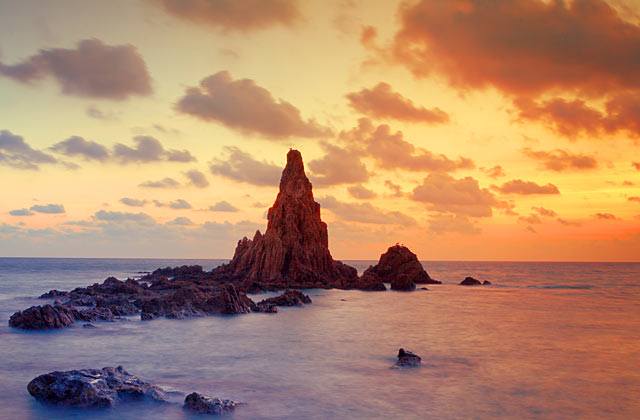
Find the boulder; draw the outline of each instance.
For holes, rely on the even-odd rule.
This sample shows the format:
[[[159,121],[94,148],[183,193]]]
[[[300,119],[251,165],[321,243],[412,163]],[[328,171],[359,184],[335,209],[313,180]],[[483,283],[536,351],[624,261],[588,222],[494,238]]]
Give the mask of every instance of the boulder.
[[[398,354],[398,359],[395,366],[400,367],[415,367],[421,365],[421,358],[413,352],[400,348]]]
[[[410,276],[402,274],[395,277],[391,280],[390,286],[391,290],[402,291],[412,291],[416,289],[416,285]]]
[[[410,282],[417,284],[440,284],[440,282],[431,278],[425,270],[415,254],[406,247],[398,244],[388,248],[388,249],[380,258],[378,263],[374,266],[369,267],[364,273],[362,277],[375,276],[382,282],[387,283],[391,283],[396,280],[401,276],[405,276],[408,278],[402,282],[410,285]]]
[[[482,283],[482,285],[491,285],[492,283],[490,281],[486,280],[485,279]]]
[[[472,277],[465,277],[465,278],[460,284],[460,285],[467,286],[475,286],[483,284],[478,280]]]
[[[53,306],[48,304],[41,306],[33,306],[23,311],[19,311],[13,314],[9,320],[9,326],[22,329],[31,330],[58,329],[67,327],[73,324],[75,320],[74,309],[61,305],[57,305]]]
[[[258,305],[290,306],[298,306],[312,303],[310,297],[297,290],[289,290],[281,295],[271,298],[265,299],[257,304]]]
[[[133,400],[148,400],[162,402],[166,401],[164,391],[160,388],[142,380],[124,370],[122,366],[97,369],[90,369],[66,371],[58,371],[38,376],[28,384],[27,389],[30,395],[44,403],[64,406],[88,408],[111,407],[121,402]]]
[[[186,396],[183,408],[189,411],[200,414],[210,414],[219,415],[232,412],[238,404],[231,400],[226,399],[214,398],[194,392]]]

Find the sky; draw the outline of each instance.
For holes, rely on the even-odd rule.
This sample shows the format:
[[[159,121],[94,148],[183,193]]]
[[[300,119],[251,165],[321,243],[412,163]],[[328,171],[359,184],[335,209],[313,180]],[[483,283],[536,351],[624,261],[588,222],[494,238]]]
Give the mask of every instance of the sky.
[[[375,259],[395,242],[407,245],[423,260],[640,261],[640,4],[631,0],[414,0],[410,1],[344,0],[301,1],[291,0],[0,0],[0,256],[230,258],[238,240],[266,227],[266,212],[273,202],[288,148],[300,149],[328,230],[331,254],[338,259]]]

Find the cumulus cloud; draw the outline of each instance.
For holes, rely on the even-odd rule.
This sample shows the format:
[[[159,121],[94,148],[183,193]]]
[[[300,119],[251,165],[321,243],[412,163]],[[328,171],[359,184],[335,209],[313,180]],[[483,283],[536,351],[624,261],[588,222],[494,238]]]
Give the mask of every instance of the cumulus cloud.
[[[422,183],[413,190],[411,197],[413,200],[427,204],[429,209],[438,212],[448,212],[459,215],[477,217],[490,217],[492,214],[492,208],[501,205],[495,197],[488,189],[480,188],[478,181],[471,177],[456,179],[447,174],[439,173],[433,173],[424,178]]]
[[[377,194],[373,191],[361,185],[356,185],[350,187],[347,189],[350,195],[355,198],[360,199],[372,199],[377,197]]]
[[[68,95],[116,100],[123,100],[135,95],[148,95],[152,92],[151,79],[144,60],[135,47],[131,45],[108,45],[97,39],[87,39],[79,42],[75,48],[67,49],[61,48],[43,49],[19,63],[11,65],[0,63],[0,75],[22,83],[30,83],[49,77],[53,78],[59,85],[62,93]]]
[[[369,203],[349,203],[340,201],[332,196],[327,196],[322,198],[318,199],[323,208],[328,209],[343,220],[365,223],[380,224],[414,225],[416,222],[414,218],[397,211],[385,211],[374,206]]]
[[[281,99],[276,100],[268,90],[258,85],[252,79],[242,79],[234,80],[228,71],[221,71],[202,80],[197,87],[188,88],[183,96],[176,105],[177,110],[205,121],[212,121],[220,123],[230,128],[249,134],[258,134],[274,140],[281,140],[293,137],[313,138],[326,136],[330,133],[328,129],[319,125],[313,120],[305,120],[301,117],[299,109],[293,105]]]
[[[470,235],[479,234],[481,231],[469,218],[463,215],[440,214],[433,217],[429,220],[429,231],[435,234],[457,233],[459,234]]]
[[[190,226],[194,225],[193,221],[190,219],[186,217],[178,217],[174,219],[168,222],[167,221],[167,225],[186,226]]]
[[[323,147],[326,153],[322,158],[309,161],[308,166],[312,172],[311,178],[314,185],[321,186],[327,186],[363,182],[369,180],[369,173],[366,167],[361,161],[358,156],[351,151],[347,149],[332,145],[324,142]]]
[[[246,32],[263,29],[278,25],[289,26],[293,24],[301,17],[298,8],[298,2],[294,0],[245,0],[241,1],[229,0],[147,0],[162,7],[166,12],[181,19],[191,22],[204,25],[225,31],[235,31]]]
[[[134,207],[142,207],[146,205],[147,204],[147,200],[137,199],[128,197],[124,197],[119,200],[122,204],[123,204],[127,206]]]
[[[538,215],[546,217],[554,217],[558,214],[556,212],[550,209],[547,209],[543,207],[535,207],[535,206],[531,208],[538,214]]]
[[[360,91],[347,94],[346,96],[349,101],[350,106],[357,111],[370,117],[382,119],[393,119],[401,121],[426,123],[431,124],[444,123],[449,121],[449,117],[447,113],[438,108],[429,109],[417,106],[409,99],[396,92],[394,92],[389,84],[382,82],[370,89],[365,88]]]
[[[529,148],[525,148],[522,153],[528,157],[535,160],[540,161],[544,168],[554,171],[559,172],[567,170],[588,170],[595,169],[599,166],[597,160],[592,156],[581,154],[575,154],[559,149],[548,151],[536,151]]]
[[[30,210],[37,213],[52,214],[61,214],[65,213],[65,209],[63,205],[57,204],[47,204],[45,205],[34,205],[30,207]]]
[[[138,213],[112,211],[100,210],[94,214],[94,218],[99,221],[114,222],[118,222],[127,221],[144,224],[155,224],[155,221],[152,217],[145,213],[140,212]]]
[[[226,201],[220,201],[211,206],[209,206],[208,210],[214,212],[239,212],[238,208],[237,208],[228,202]]]
[[[559,189],[554,185],[550,183],[543,186],[531,181],[525,181],[518,179],[506,182],[502,186],[496,187],[496,190],[504,194],[517,194],[521,195],[544,194],[560,194]]]
[[[54,164],[59,163],[55,157],[39,150],[34,149],[25,141],[23,137],[15,134],[7,130],[2,130],[0,133],[0,165],[3,165],[19,169],[38,170],[40,164]]]
[[[475,167],[473,160],[463,157],[453,160],[442,154],[435,154],[427,150],[415,147],[412,143],[405,140],[402,131],[392,132],[388,125],[384,124],[375,127],[369,118],[361,118],[358,122],[358,126],[351,130],[340,133],[340,139],[348,145],[348,147],[372,157],[380,167],[387,169],[403,169],[413,171],[433,171],[446,172],[461,169],[469,169]]]
[[[167,177],[160,180],[154,181],[147,181],[140,184],[139,186],[145,188],[169,189],[172,189],[180,187],[180,183],[174,179],[169,177]]]
[[[497,165],[490,168],[480,168],[483,173],[484,173],[491,178],[495,179],[506,175],[501,165]]]
[[[194,169],[187,171],[184,174],[189,181],[189,184],[198,188],[205,188],[209,186],[209,182],[206,177],[204,173]]]
[[[162,202],[158,200],[154,200],[154,203],[156,207],[166,207],[177,210],[190,209],[192,208],[191,204],[185,200],[183,199],[179,199],[169,202]]]
[[[150,136],[137,136],[133,138],[134,143],[133,147],[119,143],[114,146],[113,151],[113,158],[122,163],[141,163],[161,161],[178,162],[186,163],[197,160],[186,150],[165,149],[161,142],[155,138]]]
[[[11,216],[22,217],[27,216],[31,216],[35,213],[30,210],[25,208],[21,208],[23,209],[17,209],[9,211],[9,213]]]
[[[272,186],[278,184],[281,172],[281,168],[274,164],[265,160],[260,161],[255,159],[249,154],[236,147],[225,147],[225,152],[228,156],[224,159],[215,158],[210,165],[210,170],[212,174],[222,176],[237,181],[262,186]]]
[[[57,143],[50,148],[54,152],[70,157],[81,157],[88,160],[106,161],[110,156],[108,149],[104,146],[96,142],[85,139],[79,136],[72,136],[67,139]]]

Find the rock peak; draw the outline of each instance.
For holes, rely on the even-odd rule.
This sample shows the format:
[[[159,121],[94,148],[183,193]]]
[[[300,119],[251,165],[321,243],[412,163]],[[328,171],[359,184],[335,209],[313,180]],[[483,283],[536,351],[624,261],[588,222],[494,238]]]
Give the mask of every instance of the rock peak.
[[[307,195],[313,201],[313,197],[311,191],[312,187],[305,173],[304,166],[301,153],[297,150],[291,148],[287,154],[287,163],[282,173],[280,184],[280,192],[292,195],[299,196]]]

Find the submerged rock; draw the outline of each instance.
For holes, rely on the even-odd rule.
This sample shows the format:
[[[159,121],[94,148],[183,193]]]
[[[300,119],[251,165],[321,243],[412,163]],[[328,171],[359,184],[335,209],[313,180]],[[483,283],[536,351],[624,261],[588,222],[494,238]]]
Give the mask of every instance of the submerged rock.
[[[287,155],[287,163],[282,173],[279,191],[275,202],[268,212],[268,225],[264,234],[257,231],[252,240],[245,237],[239,241],[231,262],[212,270],[213,277],[225,281],[231,281],[250,291],[273,290],[292,288],[348,288],[355,284],[357,277],[357,270],[338,261],[333,260],[328,247],[327,225],[320,218],[320,205],[314,200],[312,186],[305,173],[301,153],[296,150],[290,150]]]
[[[160,388],[142,380],[124,370],[122,366],[115,367],[106,367],[102,369],[90,369],[66,371],[58,371],[38,376],[30,382],[27,387],[28,392],[39,401],[50,404],[74,407],[110,407],[124,401],[145,399],[162,402],[166,401],[164,391]]]
[[[298,306],[306,304],[311,304],[312,302],[310,297],[297,290],[289,290],[281,295],[271,298],[265,299],[257,304],[258,305],[290,306]]]
[[[472,277],[465,277],[465,278],[460,284],[460,285],[467,286],[472,286],[481,285],[482,283],[478,280]]]
[[[415,254],[406,247],[398,244],[388,248],[388,249],[380,258],[378,263],[374,266],[370,266],[363,274],[362,278],[370,277],[375,278],[384,283],[392,283],[396,280],[396,286],[402,288],[396,289],[391,285],[393,290],[414,290],[410,286],[411,283],[418,284],[440,284],[440,282],[431,278],[425,270]],[[401,280],[400,277],[406,277]]]
[[[490,281],[486,280],[482,282],[482,285],[492,285],[492,283]]]
[[[398,359],[395,365],[398,367],[415,367],[421,365],[421,358],[413,352],[400,348],[398,354]]]
[[[231,400],[226,399],[214,398],[194,392],[186,396],[183,408],[190,411],[201,414],[212,414],[219,415],[232,412],[236,408],[237,403]]]
[[[48,304],[40,306],[33,306],[23,311],[19,311],[13,314],[9,320],[9,326],[22,329],[31,330],[58,329],[67,327],[73,324],[75,320],[74,309],[61,305],[57,305],[53,306]]]

